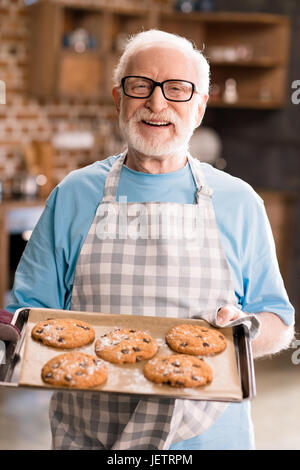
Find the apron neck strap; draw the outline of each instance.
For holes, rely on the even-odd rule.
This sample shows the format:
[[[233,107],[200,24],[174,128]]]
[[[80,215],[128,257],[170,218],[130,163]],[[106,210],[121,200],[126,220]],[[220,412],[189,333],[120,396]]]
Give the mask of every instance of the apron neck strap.
[[[212,192],[211,188],[207,185],[203,172],[201,168],[201,164],[199,160],[195,158],[192,157],[190,153],[187,154],[189,155],[187,155],[191,170],[195,183],[197,189],[196,192],[195,199],[195,203],[199,203],[199,197],[202,196],[212,197]]]
[[[122,166],[125,160],[127,154],[127,150],[120,154],[120,155],[114,163],[111,168],[106,178],[103,197],[102,202],[116,202],[117,190],[119,182]]]
[[[117,198],[117,190],[120,176],[123,164],[125,160],[127,154],[127,150],[122,153],[112,166],[106,178],[103,197],[102,202],[116,202]],[[195,183],[197,190],[196,189],[195,203],[197,203],[200,195],[203,195],[211,197],[212,193],[211,189],[207,185],[202,171],[200,162],[194,158],[188,153],[187,157]]]

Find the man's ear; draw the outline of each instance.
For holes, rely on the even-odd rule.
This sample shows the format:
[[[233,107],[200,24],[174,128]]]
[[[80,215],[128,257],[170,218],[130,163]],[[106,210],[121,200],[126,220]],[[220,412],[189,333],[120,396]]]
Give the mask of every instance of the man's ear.
[[[120,95],[118,87],[114,87],[112,90],[112,93],[116,108],[118,115],[120,112],[120,105],[121,95]]]
[[[206,104],[208,100],[208,95],[204,94],[205,95],[202,95],[198,105],[198,113],[196,119],[196,124],[195,128],[199,127],[202,121],[206,108]]]

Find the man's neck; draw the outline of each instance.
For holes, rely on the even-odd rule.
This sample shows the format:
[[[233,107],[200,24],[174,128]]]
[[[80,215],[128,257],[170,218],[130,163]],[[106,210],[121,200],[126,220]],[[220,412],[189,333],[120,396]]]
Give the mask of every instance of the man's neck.
[[[182,168],[186,165],[187,161],[187,157],[184,152],[181,156],[177,155],[171,155],[163,157],[156,157],[146,156],[129,149],[125,161],[126,166],[131,169],[136,171],[153,174],[169,173],[178,170]]]

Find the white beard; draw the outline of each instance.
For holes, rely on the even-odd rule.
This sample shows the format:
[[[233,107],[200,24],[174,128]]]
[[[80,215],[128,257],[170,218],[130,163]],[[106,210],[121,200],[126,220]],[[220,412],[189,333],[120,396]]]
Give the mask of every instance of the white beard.
[[[127,123],[124,118],[123,106],[121,99],[119,123],[121,132],[129,147],[146,156],[159,157],[171,155],[181,155],[187,153],[190,140],[196,127],[196,109],[198,105],[196,101],[192,109],[188,124],[182,121],[173,110],[168,110],[157,114],[151,113],[147,108],[139,108]],[[166,141],[163,141],[155,136],[146,139],[139,131],[137,123],[143,120],[150,120],[155,119],[159,121],[171,122],[175,127],[175,135]]]

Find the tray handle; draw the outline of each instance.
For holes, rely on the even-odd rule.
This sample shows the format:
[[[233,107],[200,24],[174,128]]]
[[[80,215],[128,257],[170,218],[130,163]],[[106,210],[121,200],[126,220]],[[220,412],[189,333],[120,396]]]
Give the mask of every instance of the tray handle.
[[[241,324],[233,327],[233,335],[235,344],[236,352],[237,364],[240,377],[243,395],[243,399],[253,399],[256,395],[256,388],[254,367],[252,351],[250,340],[249,331],[245,325]]]

